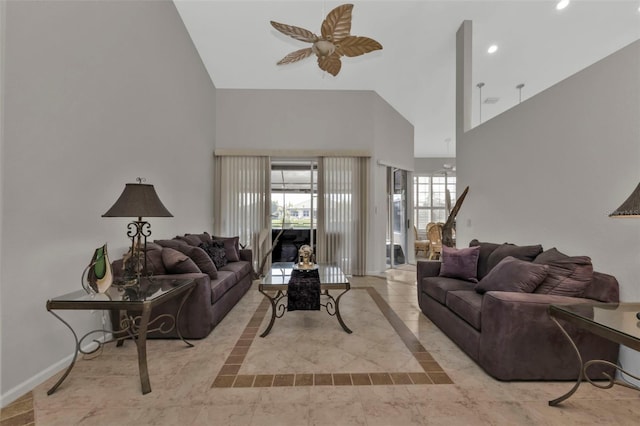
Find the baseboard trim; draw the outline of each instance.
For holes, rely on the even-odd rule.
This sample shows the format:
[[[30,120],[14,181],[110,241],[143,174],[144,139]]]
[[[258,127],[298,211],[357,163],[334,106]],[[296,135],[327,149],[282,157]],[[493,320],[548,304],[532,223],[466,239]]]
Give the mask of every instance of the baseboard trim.
[[[67,367],[71,362],[73,358],[73,353],[72,353],[21,383],[4,393],[0,395],[0,406],[2,409],[36,387],[43,383]],[[106,337],[101,337],[93,340],[85,345],[82,349],[83,351],[88,352],[96,347],[96,343],[92,341],[97,340],[102,342],[110,340],[110,334],[107,334]]]

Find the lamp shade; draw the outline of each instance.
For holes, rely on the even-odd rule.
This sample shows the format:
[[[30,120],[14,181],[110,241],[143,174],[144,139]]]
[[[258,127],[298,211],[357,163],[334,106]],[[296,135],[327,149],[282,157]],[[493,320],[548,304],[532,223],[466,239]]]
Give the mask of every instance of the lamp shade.
[[[160,200],[153,186],[149,184],[135,183],[128,183],[119,198],[115,203],[102,217],[173,217]]]
[[[613,217],[640,217],[640,183],[638,185],[628,198],[613,212],[608,216]]]

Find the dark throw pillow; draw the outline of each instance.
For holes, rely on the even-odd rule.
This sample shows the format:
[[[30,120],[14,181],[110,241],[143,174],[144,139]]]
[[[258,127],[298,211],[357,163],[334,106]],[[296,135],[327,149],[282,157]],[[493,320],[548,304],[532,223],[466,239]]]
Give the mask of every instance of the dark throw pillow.
[[[546,265],[542,265],[517,259],[511,256],[507,256],[497,265],[476,285],[475,290],[481,294],[490,291],[522,292],[529,293],[533,292],[537,286],[541,284],[547,275],[549,267]]]
[[[529,262],[533,261],[543,250],[541,245],[520,246],[508,243],[504,243],[498,247],[489,255],[487,263],[488,271],[490,271],[501,261],[508,256],[521,260]]]
[[[207,274],[212,279],[216,279],[218,276],[217,269],[211,257],[200,247],[190,247],[188,251],[178,250],[185,254],[194,261],[194,262],[202,272]]]
[[[164,248],[162,251],[162,259],[165,267],[168,273],[171,274],[197,273],[201,272],[195,263],[186,255],[178,251],[171,248]]]
[[[475,239],[470,242],[469,247],[479,246],[480,250],[478,259],[477,278],[481,279],[485,277],[489,271],[488,262],[489,257],[501,244],[485,242],[481,242]]]
[[[224,243],[224,247],[226,252],[226,257],[227,261],[231,262],[235,262],[240,260],[239,253],[239,236],[233,237],[222,237],[214,236],[212,241],[221,241]]]
[[[216,268],[219,269],[223,267],[227,264],[227,260],[225,246],[224,241],[220,240],[213,240],[211,243],[202,242],[199,246],[210,258],[213,262]]]
[[[473,282],[478,282],[477,277],[477,268],[480,251],[480,246],[459,249],[442,246],[442,262],[439,275],[442,277],[457,278]]]
[[[575,297],[580,297],[593,280],[593,266],[590,258],[586,256],[568,256],[560,252],[556,249],[552,248],[539,255],[533,263],[546,265],[550,268],[547,276],[540,286],[535,291],[536,293]]]

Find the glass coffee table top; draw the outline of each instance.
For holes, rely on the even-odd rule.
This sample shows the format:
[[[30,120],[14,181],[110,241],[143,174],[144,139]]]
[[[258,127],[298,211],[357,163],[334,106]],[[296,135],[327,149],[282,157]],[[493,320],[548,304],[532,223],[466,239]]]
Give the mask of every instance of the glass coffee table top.
[[[612,340],[625,344],[635,341],[640,345],[640,321],[636,316],[640,309],[640,303],[598,303],[590,304],[551,305],[550,311],[560,317],[582,322],[586,325],[599,328],[601,334],[614,334],[620,337],[626,337],[625,342],[622,342],[617,339]]]
[[[286,285],[289,281],[293,270],[296,269],[295,263],[289,262],[277,262],[272,264],[271,268],[268,274],[262,279],[261,284],[265,286],[266,290],[268,286],[275,285]],[[314,269],[318,271],[321,283],[324,285],[339,285],[343,286],[349,283],[347,278],[338,266],[325,264],[316,264]]]

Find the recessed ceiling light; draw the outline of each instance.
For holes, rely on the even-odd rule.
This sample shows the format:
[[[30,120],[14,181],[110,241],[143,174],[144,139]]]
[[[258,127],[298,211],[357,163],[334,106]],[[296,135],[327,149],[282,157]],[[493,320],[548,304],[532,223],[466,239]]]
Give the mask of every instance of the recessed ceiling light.
[[[557,3],[556,8],[557,10],[561,10],[565,8],[569,5],[570,1],[571,0],[561,0]]]
[[[492,54],[496,52],[498,50],[498,46],[494,44],[489,47],[487,51],[488,51],[488,53]]]

